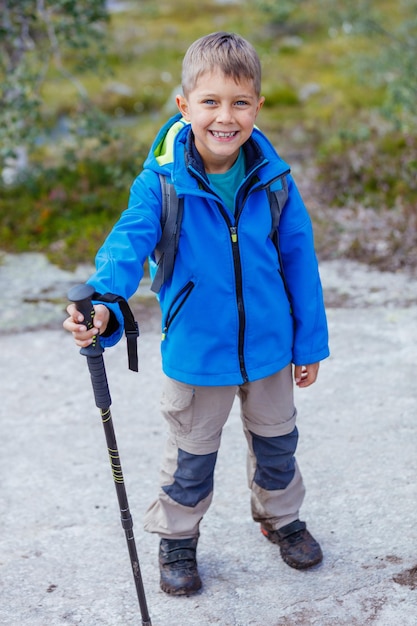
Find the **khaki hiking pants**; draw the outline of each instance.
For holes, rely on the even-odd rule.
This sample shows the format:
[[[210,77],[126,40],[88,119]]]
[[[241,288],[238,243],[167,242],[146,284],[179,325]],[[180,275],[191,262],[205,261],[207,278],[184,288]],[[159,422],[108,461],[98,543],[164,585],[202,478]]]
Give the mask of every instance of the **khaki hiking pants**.
[[[169,426],[169,435],[162,467],[159,496],[146,512],[144,525],[147,532],[157,533],[163,538],[186,538],[199,535],[199,523],[210,506],[213,495],[213,476],[223,428],[228,418],[236,395],[240,398],[242,424],[248,445],[247,475],[251,496],[251,508],[253,519],[271,530],[280,528],[298,518],[305,491],[301,475],[294,457],[297,444],[298,434],[295,424],[296,416],[293,395],[292,369],[289,365],[275,375],[256,381],[237,386],[195,387],[167,378],[162,394],[161,405],[163,414]]]

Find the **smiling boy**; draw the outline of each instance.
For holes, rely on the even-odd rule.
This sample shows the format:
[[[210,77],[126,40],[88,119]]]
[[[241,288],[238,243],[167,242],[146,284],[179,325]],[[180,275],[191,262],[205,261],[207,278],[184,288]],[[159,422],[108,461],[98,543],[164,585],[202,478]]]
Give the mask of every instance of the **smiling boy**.
[[[169,177],[183,203],[183,217],[173,276],[163,284],[159,295],[164,333],[161,345],[162,365],[166,378],[161,404],[169,431],[158,496],[145,515],[145,529],[160,536],[159,559],[162,591],[184,596],[199,590],[202,584],[197,567],[196,552],[201,522],[212,501],[214,471],[222,433],[236,395],[240,398],[242,424],[248,446],[248,474],[252,515],[266,538],[278,545],[284,562],[299,570],[321,563],[322,550],[298,516],[305,490],[295,457],[298,435],[293,394],[293,377],[298,387],[307,387],[316,381],[320,361],[329,355],[326,319],[310,219],[286,163],[254,123],[263,104],[260,61],[254,48],[238,35],[220,32],[196,40],[184,57],[182,79],[183,93],[176,98],[179,113],[159,131],[141,173],[132,185],[128,206],[97,254],[96,272],[89,281],[99,293],[113,292],[129,299],[142,279],[145,259],[152,254],[161,236],[161,192],[159,173]],[[117,306],[96,303],[93,329],[87,330],[79,313],[70,304],[64,327],[72,333],[78,346],[88,346],[98,331],[104,347],[116,344],[123,332],[123,318]],[[289,194],[279,222],[280,259],[271,237],[271,212],[267,188],[281,185],[285,176]],[[233,500],[229,510],[233,522]]]
[[[214,68],[198,77],[194,86],[190,91],[184,90],[186,95],[177,96],[177,105],[185,120],[191,123],[194,136],[195,146],[203,161],[206,173],[221,174],[227,172],[234,164],[239,155],[241,146],[249,139],[252,133],[256,118],[264,102],[264,98],[259,96],[254,89],[253,80],[241,78],[236,83],[236,78],[232,76],[225,76],[221,69]]]

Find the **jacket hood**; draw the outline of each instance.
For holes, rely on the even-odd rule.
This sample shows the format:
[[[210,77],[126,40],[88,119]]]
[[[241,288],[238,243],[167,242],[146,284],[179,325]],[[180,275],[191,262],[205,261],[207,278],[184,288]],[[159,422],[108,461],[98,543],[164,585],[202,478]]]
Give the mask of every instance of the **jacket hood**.
[[[178,113],[167,121],[159,131],[151,147],[144,164],[144,168],[148,168],[155,171],[166,173],[171,171],[174,160],[174,145],[177,134],[185,127],[190,124]]]
[[[175,150],[184,149],[187,140],[190,124],[178,113],[167,121],[159,131],[151,147],[144,165],[144,169],[150,169],[159,173],[167,174],[179,184],[183,179],[185,164],[183,159],[174,159]],[[274,147],[266,136],[255,126],[252,135],[252,145],[249,139],[245,149],[247,157],[252,164],[257,161],[258,166],[262,165],[263,174],[261,178],[268,181],[290,171],[289,165],[278,155]],[[262,154],[262,158],[258,160],[258,154]]]

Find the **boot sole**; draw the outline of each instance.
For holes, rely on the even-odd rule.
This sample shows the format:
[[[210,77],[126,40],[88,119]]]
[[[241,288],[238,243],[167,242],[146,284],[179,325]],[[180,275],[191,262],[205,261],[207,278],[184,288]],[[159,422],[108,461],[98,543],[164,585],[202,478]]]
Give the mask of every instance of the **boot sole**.
[[[191,595],[197,593],[202,587],[201,581],[198,586],[196,586],[189,588],[182,587],[178,588],[172,587],[168,585],[164,585],[163,582],[160,582],[160,586],[161,590],[170,595],[182,596]]]

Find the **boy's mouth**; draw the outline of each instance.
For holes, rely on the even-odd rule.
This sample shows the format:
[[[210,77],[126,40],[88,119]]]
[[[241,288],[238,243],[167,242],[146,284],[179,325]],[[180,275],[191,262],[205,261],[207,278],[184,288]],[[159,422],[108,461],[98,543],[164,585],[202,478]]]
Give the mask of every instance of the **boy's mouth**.
[[[211,134],[216,138],[224,139],[228,139],[232,138],[237,135],[237,131],[232,131],[228,132],[211,130]]]

